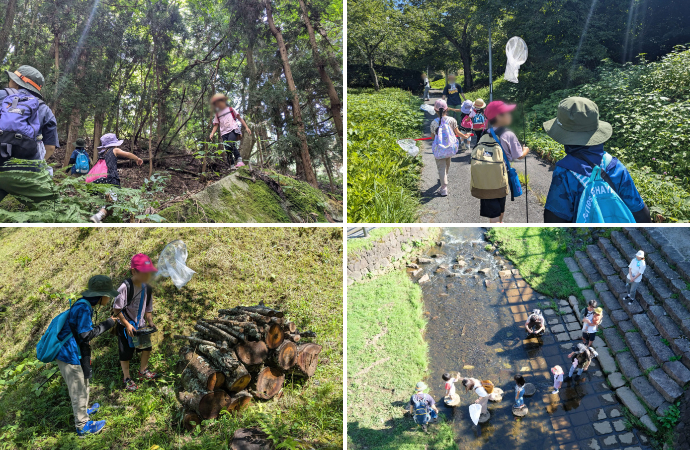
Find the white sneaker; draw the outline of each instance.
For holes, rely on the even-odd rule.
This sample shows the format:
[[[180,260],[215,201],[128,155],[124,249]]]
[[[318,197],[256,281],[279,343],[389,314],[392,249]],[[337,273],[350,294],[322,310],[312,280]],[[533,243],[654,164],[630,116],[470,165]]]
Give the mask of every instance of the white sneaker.
[[[440,195],[443,197],[448,196],[448,191],[447,187],[443,187],[440,191]]]
[[[552,395],[560,393],[559,392],[559,390],[557,389],[552,392],[551,393]]]
[[[101,212],[97,213],[90,217],[90,221],[94,223],[101,223],[104,218],[104,214]]]

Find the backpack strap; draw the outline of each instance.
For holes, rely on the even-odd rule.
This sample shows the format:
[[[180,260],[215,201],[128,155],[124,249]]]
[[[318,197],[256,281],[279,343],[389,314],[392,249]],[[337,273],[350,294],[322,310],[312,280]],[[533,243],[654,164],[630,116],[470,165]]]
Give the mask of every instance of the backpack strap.
[[[604,152],[600,165],[601,169],[601,176],[604,181],[606,181],[613,190],[616,191],[610,176],[606,173],[606,169],[613,159],[611,155],[606,152]],[[576,172],[569,170],[578,180],[585,188],[589,181],[589,177],[579,174]],[[594,168],[593,167],[592,163],[583,156],[581,155],[572,154],[568,155],[587,163],[590,168]]]
[[[85,298],[81,298],[74,303],[74,304],[70,304],[70,307],[67,322],[71,332],[71,336],[68,336],[63,344],[67,342],[70,337],[74,337],[77,344],[78,359],[82,360],[81,359],[82,355],[81,356],[81,351],[79,347],[79,343],[77,339],[78,334],[70,322],[71,312],[72,314],[72,308],[79,303],[84,302],[90,306],[90,304]],[[70,302],[71,303],[71,299]]]
[[[127,294],[127,300],[125,308],[123,308],[122,312],[129,321],[135,320],[131,318],[127,312],[127,307],[129,307],[133,301],[134,297],[134,286],[131,278],[129,278],[123,281],[126,286]],[[146,304],[149,305],[151,301],[152,297],[152,291],[148,284],[142,284],[142,293],[145,292]],[[140,299],[140,303],[139,307],[138,316],[136,322],[138,324],[140,319],[141,313],[143,307],[143,303],[144,295]]]
[[[501,148],[504,161],[507,167],[508,172],[509,171],[511,170],[511,166],[510,162],[507,158],[506,153],[503,148],[501,143],[494,130],[491,126],[488,130],[493,138],[499,146]]]

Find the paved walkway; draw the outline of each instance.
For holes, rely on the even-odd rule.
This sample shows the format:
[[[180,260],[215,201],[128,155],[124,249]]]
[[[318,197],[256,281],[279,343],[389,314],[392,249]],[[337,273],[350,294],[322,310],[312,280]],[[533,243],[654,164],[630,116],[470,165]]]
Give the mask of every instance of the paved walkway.
[[[589,450],[612,449],[641,450],[649,447],[648,439],[637,431],[627,429],[622,406],[611,388],[607,383],[599,361],[594,360],[585,374],[577,381],[564,382],[559,394],[553,395],[547,392],[540,392],[527,402],[530,411],[545,407],[551,416],[550,424],[544,425],[550,429],[550,437],[542,442],[540,448],[564,450]],[[556,300],[557,309],[547,308],[543,312],[547,321],[547,332],[540,340],[534,339],[522,341],[526,348],[531,348],[529,364],[530,368],[528,382],[552,381],[550,368],[558,364],[567,372],[571,366],[567,356],[572,350],[573,345],[581,341],[582,326],[568,301]],[[517,327],[523,326],[530,310],[544,305],[552,300],[536,294],[525,282],[516,269],[500,271],[501,282]]]
[[[466,150],[461,151],[453,158],[449,174],[449,196],[441,197],[437,192],[440,188],[437,169],[431,149],[431,141],[421,141],[424,167],[422,172],[421,191],[423,208],[419,223],[488,223],[488,219],[479,216],[480,201],[470,195],[470,151]],[[543,204],[551,182],[551,165],[530,154],[527,158],[530,191],[528,195],[530,223],[543,223]],[[507,198],[505,221],[509,223],[527,223],[524,188],[523,195],[512,202]],[[429,125],[435,116],[425,113],[424,137],[430,136]],[[424,103],[432,105],[440,96],[440,91],[432,92],[431,100]],[[521,160],[514,165],[519,173],[524,173],[525,162]],[[539,196],[544,199],[540,203]]]

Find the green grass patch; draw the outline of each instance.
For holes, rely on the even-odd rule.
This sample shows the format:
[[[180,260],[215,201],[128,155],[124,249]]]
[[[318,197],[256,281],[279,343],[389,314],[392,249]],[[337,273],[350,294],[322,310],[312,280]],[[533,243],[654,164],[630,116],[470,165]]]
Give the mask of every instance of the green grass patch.
[[[428,361],[427,346],[422,335],[426,322],[423,316],[422,290],[402,271],[396,271],[366,282],[351,285],[348,289],[348,439],[351,448],[373,448],[387,450],[455,449],[452,430],[449,424],[443,422],[429,427],[430,435],[425,435],[409,416],[404,413],[416,383],[426,377]]]
[[[574,295],[583,301],[583,297],[563,258],[574,255],[569,249],[572,239],[568,230],[563,228],[531,227],[519,227],[512,228],[492,227],[487,234],[490,240],[497,245],[501,253],[514,263],[527,283],[536,291],[548,296],[561,299]]]
[[[375,242],[379,241],[398,227],[380,227],[368,231],[368,237],[356,238],[348,239],[347,244],[347,254],[350,255],[360,252],[362,250],[368,250],[372,249]]]
[[[399,89],[389,88],[377,92],[371,89],[348,90],[348,115],[347,140],[348,162],[347,192],[348,198],[348,221],[354,223],[411,223],[417,220],[419,209],[419,185],[422,163],[421,153],[411,158],[397,143],[397,139],[414,139],[422,136],[423,113],[418,109],[422,101],[410,93]]]
[[[88,228],[0,228],[0,311],[4,312],[0,320],[5,338],[0,343],[0,449],[60,448],[65,449],[107,449],[118,448],[149,449],[156,444],[162,449],[226,448],[237,427],[260,426],[283,440],[290,438],[302,440],[317,448],[342,447],[343,366],[342,230],[323,228]],[[198,433],[191,435],[180,429],[181,409],[175,397],[180,382],[176,367],[180,342],[172,339],[172,334],[187,334],[199,316],[212,317],[218,309],[256,303],[261,299],[286,311],[300,329],[313,329],[318,335],[317,342],[324,346],[316,376],[306,382],[288,376],[282,399],[256,403],[240,417],[226,416],[200,424]],[[100,435],[79,440],[75,434],[71,407],[65,384],[53,363],[45,365],[35,359],[35,345],[51,319],[69,306],[67,300],[83,290],[90,275],[109,274],[119,284],[127,275],[131,255],[144,251],[155,260],[165,244],[175,239],[185,240],[189,253],[187,265],[198,273],[179,291],[167,278],[156,282],[154,289],[154,321],[160,331],[155,336],[151,365],[164,376],[158,382],[142,382],[138,391],[130,394],[123,389],[116,339],[108,333],[92,340],[94,376],[91,383],[91,401],[102,404],[97,419],[107,420],[107,426]],[[108,311],[100,307],[94,321],[104,320]],[[136,356],[132,362],[133,371],[140,366]]]

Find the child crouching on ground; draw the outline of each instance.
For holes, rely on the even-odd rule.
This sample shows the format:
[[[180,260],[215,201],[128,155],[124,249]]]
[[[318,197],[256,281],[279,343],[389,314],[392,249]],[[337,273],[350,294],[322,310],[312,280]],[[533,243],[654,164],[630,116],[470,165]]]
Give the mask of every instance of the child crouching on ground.
[[[157,270],[149,257],[144,254],[136,254],[131,261],[131,277],[123,282],[118,290],[118,294],[113,305],[118,322],[116,329],[118,340],[119,357],[123,373],[123,380],[127,391],[135,391],[138,387],[130,375],[130,362],[136,351],[141,353],[140,368],[138,372],[139,379],[154,379],[159,376],[148,368],[148,362],[152,351],[151,347],[140,349],[135,349],[131,339],[135,331],[147,325],[153,328],[153,300],[152,291],[149,283],[153,275]]]
[[[90,341],[111,328],[115,325],[115,318],[111,317],[97,325],[93,327],[93,307],[97,305],[107,305],[112,297],[116,296],[117,292],[113,287],[112,281],[108,276],[98,275],[89,279],[87,289],[80,295],[86,302],[79,301],[71,306],[68,318],[57,337],[61,341],[72,335],[60,350],[56,358],[58,367],[67,385],[71,401],[77,434],[81,435],[98,433],[106,426],[106,421],[91,421],[90,415],[95,414],[100,406],[97,402],[89,408],[89,383],[92,377]]]
[[[227,104],[227,97],[222,94],[214,94],[211,99],[211,104],[214,110],[213,127],[210,137],[211,142],[216,132],[220,128],[221,141],[226,151],[227,160],[231,170],[244,166],[238,147],[238,143],[242,136],[242,125],[246,130],[248,135],[251,135],[251,131],[242,117],[239,116],[234,109]]]

